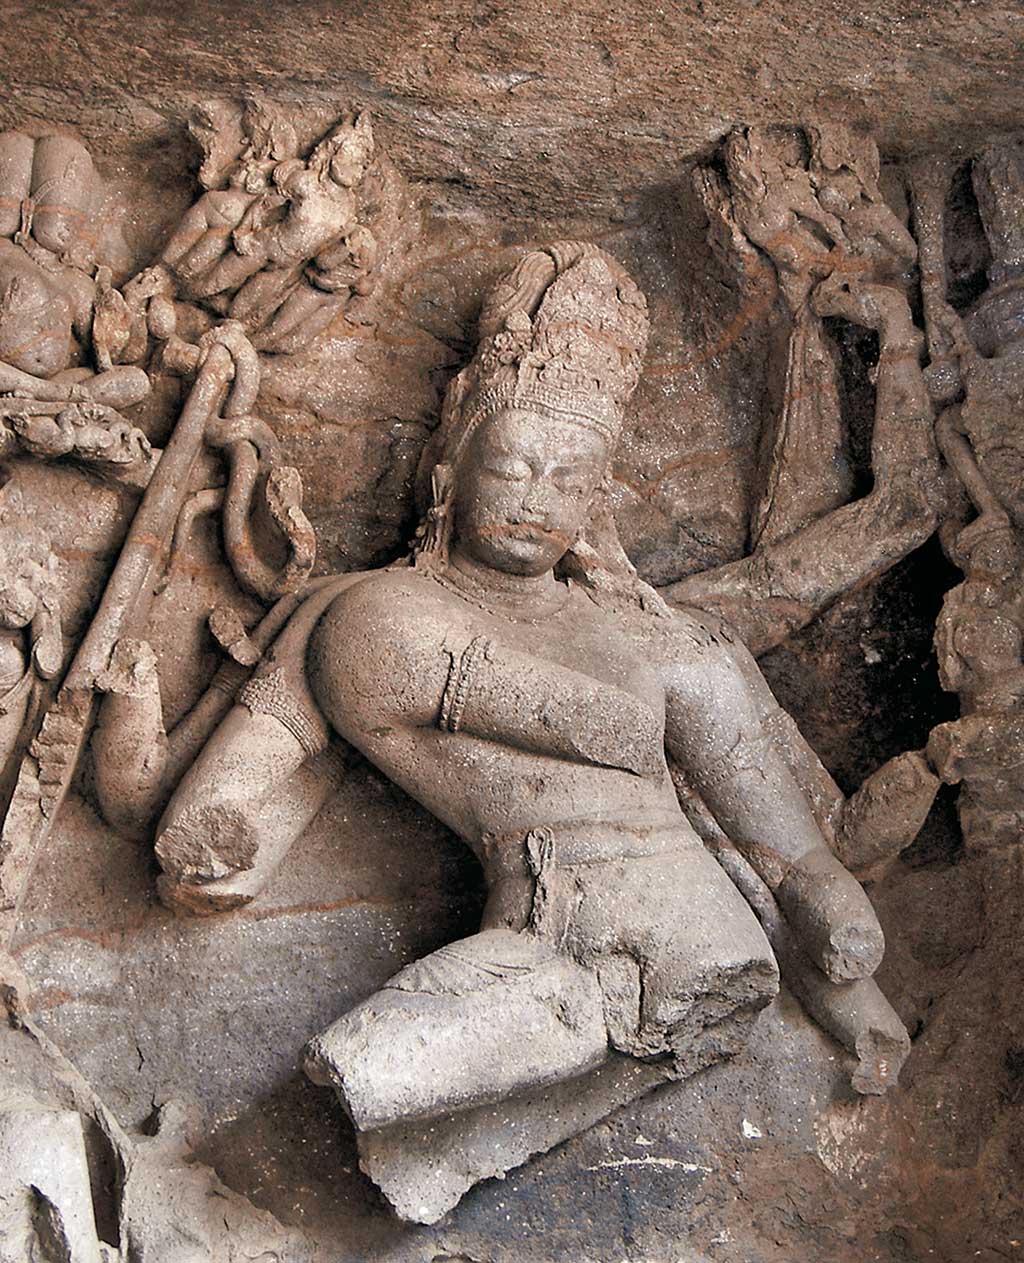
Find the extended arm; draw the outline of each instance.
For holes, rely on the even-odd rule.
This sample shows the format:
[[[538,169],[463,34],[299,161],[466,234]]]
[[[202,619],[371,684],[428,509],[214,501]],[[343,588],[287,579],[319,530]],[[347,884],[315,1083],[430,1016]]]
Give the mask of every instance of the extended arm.
[[[884,947],[882,932],[863,890],[829,850],[795,777],[771,737],[768,722],[778,706],[748,651],[721,625],[694,612],[680,612],[667,671],[666,746],[671,757],[682,767],[686,780],[699,793],[721,827],[768,884],[811,958],[836,982],[870,975],[880,962]]]
[[[810,622],[846,591],[877,577],[928,539],[935,529],[948,489],[941,478],[934,436],[934,414],[918,359],[921,337],[913,326],[905,297],[890,287],[845,281],[840,275],[818,288],[813,300],[818,315],[840,315],[864,327],[878,329],[880,342],[872,449],[873,490],[868,496],[827,513],[785,537],[759,547],[749,557],[682,579],[660,591],[672,606],[712,609],[727,619],[754,653],[761,655]]]

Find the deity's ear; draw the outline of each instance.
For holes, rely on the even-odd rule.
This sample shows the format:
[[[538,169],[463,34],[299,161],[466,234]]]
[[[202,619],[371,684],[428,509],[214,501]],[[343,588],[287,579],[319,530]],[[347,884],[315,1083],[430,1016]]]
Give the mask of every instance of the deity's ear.
[[[417,532],[417,539],[413,549],[420,558],[436,558],[447,554],[451,525],[450,516],[451,502],[450,495],[453,485],[453,471],[451,465],[443,462],[433,466],[431,474],[432,502],[427,509]]]
[[[611,473],[609,469],[594,490],[588,511],[580,529],[579,538],[587,540],[602,552],[609,552],[618,559],[619,555],[624,558],[618,538],[611,498]]]
[[[587,514],[582,524],[572,551],[584,564],[593,581],[596,571],[609,578],[634,574],[633,568],[621,545],[615,520],[611,497],[612,479],[610,469],[596,488]],[[602,586],[602,580],[595,586]]]
[[[434,470],[442,461],[443,456],[448,452],[450,443],[465,421],[464,408],[475,376],[471,368],[464,370],[449,382],[443,402],[441,420],[429,437],[418,462],[415,483],[415,502],[417,511],[422,517],[436,500],[433,493]]]

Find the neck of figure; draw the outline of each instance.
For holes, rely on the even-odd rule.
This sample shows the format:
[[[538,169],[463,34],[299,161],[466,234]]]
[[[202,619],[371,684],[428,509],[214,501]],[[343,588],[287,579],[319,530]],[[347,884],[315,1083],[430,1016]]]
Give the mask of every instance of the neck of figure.
[[[485,607],[528,617],[543,617],[561,608],[568,596],[566,585],[558,581],[550,570],[538,576],[525,576],[498,570],[471,557],[456,542],[451,551],[444,577],[450,586],[470,600]]]

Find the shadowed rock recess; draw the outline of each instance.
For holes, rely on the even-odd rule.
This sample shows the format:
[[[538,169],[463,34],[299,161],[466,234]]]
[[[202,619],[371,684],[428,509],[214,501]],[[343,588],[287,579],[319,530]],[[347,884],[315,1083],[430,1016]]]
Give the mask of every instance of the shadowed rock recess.
[[[950,3],[464,3],[20,3],[3,6],[0,118],[0,1263],[1000,1263],[1024,1251],[1024,58],[1024,12],[992,0]]]

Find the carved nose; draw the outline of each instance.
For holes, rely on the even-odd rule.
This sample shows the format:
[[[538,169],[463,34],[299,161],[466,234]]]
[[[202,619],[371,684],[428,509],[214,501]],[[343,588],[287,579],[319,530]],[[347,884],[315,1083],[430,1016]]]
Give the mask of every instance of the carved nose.
[[[521,523],[547,527],[549,514],[543,489],[536,484],[531,484],[523,499],[519,516]]]

